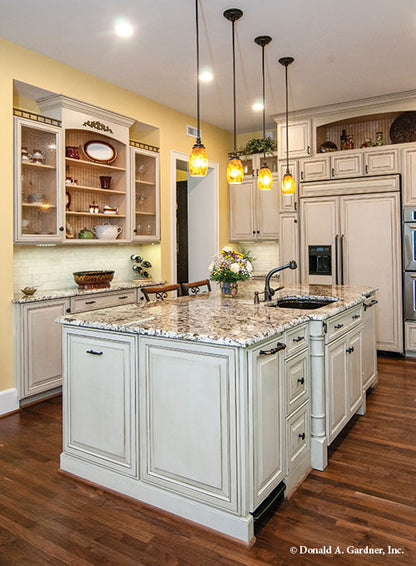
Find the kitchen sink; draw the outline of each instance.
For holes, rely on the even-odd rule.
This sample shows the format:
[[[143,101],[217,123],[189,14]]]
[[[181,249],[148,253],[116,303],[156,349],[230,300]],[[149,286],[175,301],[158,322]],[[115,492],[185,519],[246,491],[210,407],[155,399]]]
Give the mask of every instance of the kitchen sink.
[[[268,304],[268,306],[273,307],[286,308],[303,309],[310,310],[317,309],[332,303],[333,303],[339,300],[337,298],[329,297],[284,297],[274,302]]]

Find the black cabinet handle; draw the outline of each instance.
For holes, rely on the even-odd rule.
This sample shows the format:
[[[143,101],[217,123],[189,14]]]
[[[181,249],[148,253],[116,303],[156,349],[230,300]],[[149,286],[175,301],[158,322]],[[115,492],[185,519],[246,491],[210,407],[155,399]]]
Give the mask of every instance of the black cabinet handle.
[[[368,174],[368,166],[366,163],[365,168],[365,174]]]
[[[341,285],[344,285],[344,237],[346,237],[342,234],[340,238],[340,258],[341,278]]]
[[[282,343],[277,343],[275,348],[273,348],[269,350],[260,350],[259,354],[262,355],[273,355],[280,351],[285,349],[286,348],[286,344]]]
[[[334,329],[339,329],[343,327],[345,325],[340,323],[335,325],[334,324]]]
[[[352,319],[356,319],[360,318],[360,315],[358,314],[356,314],[352,316]]]
[[[349,353],[355,352],[354,351],[354,347],[349,347],[351,348],[347,348],[346,352]]]
[[[71,309],[69,308],[67,308],[66,311],[67,313],[71,313]]]
[[[306,435],[304,434],[306,433],[302,433],[298,435],[300,439],[301,438],[303,440],[304,440]]]
[[[301,180],[305,179],[304,178],[304,173],[305,172],[301,171]]]
[[[85,303],[86,305],[91,304],[93,304],[97,302],[94,300],[90,300],[92,301],[86,301]]]
[[[303,385],[305,381],[304,377],[297,379],[297,382]]]
[[[62,231],[60,232],[64,231],[64,227],[62,226],[60,226],[59,229],[59,231]]]
[[[137,229],[134,229],[133,232],[136,233],[137,233]]]
[[[339,272],[338,265],[338,240],[339,236],[338,233],[335,237],[335,271],[336,285],[340,284],[339,283],[338,270]]]
[[[126,299],[129,297],[127,296],[119,296],[118,299],[121,300]]]
[[[369,308],[373,306],[378,303],[378,301],[374,299],[372,301],[368,303],[364,303],[364,309],[365,311]]]
[[[297,338],[293,338],[293,342],[299,342],[305,339],[305,337],[303,336],[298,336]]]
[[[334,177],[335,175],[335,170],[333,167],[331,171],[331,176]]]
[[[307,147],[307,150],[308,156],[311,152],[311,147],[309,144]]]
[[[253,230],[253,234],[257,233],[255,232],[257,231]]]
[[[86,353],[99,356],[103,355],[103,352],[99,352],[92,350],[87,350]]]

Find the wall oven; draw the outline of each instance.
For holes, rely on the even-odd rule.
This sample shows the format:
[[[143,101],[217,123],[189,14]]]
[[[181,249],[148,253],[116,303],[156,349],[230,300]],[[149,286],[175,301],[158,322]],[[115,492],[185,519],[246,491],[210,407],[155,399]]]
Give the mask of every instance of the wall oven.
[[[403,258],[404,280],[404,292],[405,320],[416,320],[416,209],[412,208],[405,208],[403,216]]]

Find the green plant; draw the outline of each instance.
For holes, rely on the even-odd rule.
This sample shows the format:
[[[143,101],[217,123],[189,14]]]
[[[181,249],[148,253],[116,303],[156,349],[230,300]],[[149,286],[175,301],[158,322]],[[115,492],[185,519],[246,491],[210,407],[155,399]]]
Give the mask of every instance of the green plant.
[[[274,152],[277,148],[276,141],[269,137],[264,138],[253,138],[248,141],[245,145],[240,147],[238,151],[239,155],[249,155],[259,153],[263,153],[265,148],[267,154]]]

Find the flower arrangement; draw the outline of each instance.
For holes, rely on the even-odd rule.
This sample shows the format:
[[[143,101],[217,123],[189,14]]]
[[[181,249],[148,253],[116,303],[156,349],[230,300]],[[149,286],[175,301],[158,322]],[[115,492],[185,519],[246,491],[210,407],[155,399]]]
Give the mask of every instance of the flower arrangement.
[[[227,246],[225,246],[221,251],[214,256],[214,260],[209,267],[210,278],[211,280],[226,283],[233,283],[246,280],[253,276],[253,268],[251,263],[247,257],[242,253],[238,252]]]

